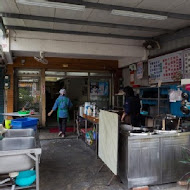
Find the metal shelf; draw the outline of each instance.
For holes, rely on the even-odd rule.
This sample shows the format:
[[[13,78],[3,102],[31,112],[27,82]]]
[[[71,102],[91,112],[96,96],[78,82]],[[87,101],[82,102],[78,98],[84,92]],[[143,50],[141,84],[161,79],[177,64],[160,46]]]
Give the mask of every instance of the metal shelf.
[[[163,93],[162,90],[169,89],[169,86],[165,86],[157,87],[159,86],[155,86],[153,87],[147,87],[141,88],[141,98],[140,98],[143,104],[146,104],[145,100],[146,100],[148,104],[146,105],[152,106],[156,106],[158,111],[157,110],[157,115],[160,115],[160,112],[165,108],[167,110],[171,109],[169,107],[169,99],[168,95],[167,98],[162,98]],[[151,90],[152,88],[153,90],[152,92],[157,93],[157,97],[155,98],[144,98],[142,97],[145,91],[149,90],[151,95]],[[164,90],[164,95],[166,95],[165,92]],[[144,103],[143,101],[144,99]],[[163,105],[164,104],[166,105]]]
[[[139,99],[146,100],[158,100],[158,98],[141,98]],[[159,99],[164,101],[167,100],[168,101],[170,99],[166,98],[161,98]]]

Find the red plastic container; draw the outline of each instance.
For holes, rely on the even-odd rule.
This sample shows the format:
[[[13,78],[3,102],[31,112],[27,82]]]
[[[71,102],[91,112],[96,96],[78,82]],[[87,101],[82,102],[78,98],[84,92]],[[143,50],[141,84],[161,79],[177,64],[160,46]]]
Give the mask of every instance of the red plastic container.
[[[186,90],[189,91],[190,91],[190,84],[187,84],[185,87]]]

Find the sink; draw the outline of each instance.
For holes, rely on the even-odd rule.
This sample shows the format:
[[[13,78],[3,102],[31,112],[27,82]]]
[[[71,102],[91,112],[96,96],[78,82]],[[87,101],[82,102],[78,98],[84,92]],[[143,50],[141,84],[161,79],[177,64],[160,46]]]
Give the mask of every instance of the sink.
[[[22,154],[18,155],[14,155],[4,156],[0,156],[0,161],[1,165],[0,170],[0,174],[7,174],[12,172],[16,172],[28,170],[34,167],[35,162],[29,157],[25,154]]]
[[[34,138],[35,134],[35,131],[32,129],[10,129],[12,130],[8,130],[4,135],[4,137],[10,138],[15,137],[29,137],[33,136]]]
[[[13,172],[17,172],[21,171],[28,170],[34,167],[35,163],[34,158],[33,160],[30,156],[31,154],[35,156],[35,155],[39,155],[41,154],[41,150],[38,137],[37,136],[33,130],[34,129],[20,129],[22,130],[16,129],[17,130],[10,129],[12,130],[7,131],[2,140],[0,140],[0,174],[5,174]]]
[[[130,136],[145,136],[152,135],[150,133],[130,133]]]
[[[156,130],[155,132],[158,134],[168,135],[171,134],[176,134],[180,131],[174,130],[168,131]]]
[[[4,138],[4,139],[0,141],[0,151],[4,151],[17,150],[30,149],[35,148],[35,138],[33,137],[19,137],[15,138],[15,137],[13,138]]]

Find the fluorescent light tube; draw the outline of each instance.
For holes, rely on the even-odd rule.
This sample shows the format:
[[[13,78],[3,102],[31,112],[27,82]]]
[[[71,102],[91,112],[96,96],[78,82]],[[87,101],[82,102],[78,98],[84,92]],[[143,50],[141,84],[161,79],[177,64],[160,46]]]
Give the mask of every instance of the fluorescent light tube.
[[[44,7],[52,8],[63,9],[74,10],[79,11],[83,11],[85,10],[85,6],[83,5],[76,5],[78,4],[74,5],[76,4],[62,3],[50,2],[42,0],[39,1],[35,0],[16,0],[16,4],[17,3],[25,5],[37,6]]]
[[[138,12],[129,11],[121,10],[115,10],[115,9],[111,11],[111,13],[112,15],[125,16],[139,18],[149,19],[160,20],[165,20],[169,17],[160,15],[155,14],[151,14]]]

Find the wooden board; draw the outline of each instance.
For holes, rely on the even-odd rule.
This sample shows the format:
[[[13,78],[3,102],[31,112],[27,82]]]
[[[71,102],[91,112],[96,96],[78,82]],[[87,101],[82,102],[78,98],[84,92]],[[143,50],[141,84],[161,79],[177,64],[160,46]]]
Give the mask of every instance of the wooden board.
[[[110,169],[116,176],[118,172],[118,134],[119,130],[118,123],[118,114],[106,111],[101,110],[99,116],[99,146],[98,150],[99,150],[98,154],[100,158]]]

